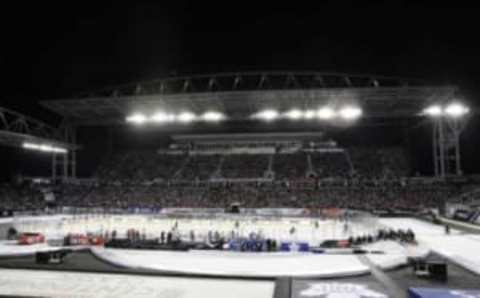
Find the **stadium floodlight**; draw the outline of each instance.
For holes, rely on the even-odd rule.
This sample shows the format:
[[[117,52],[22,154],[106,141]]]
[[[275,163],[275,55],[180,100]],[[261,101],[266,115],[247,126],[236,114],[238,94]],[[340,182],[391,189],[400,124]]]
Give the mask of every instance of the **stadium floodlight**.
[[[224,120],[226,118],[224,114],[219,112],[213,111],[208,111],[203,114],[201,118],[205,121],[208,122],[216,122]]]
[[[146,122],[147,121],[147,117],[145,115],[138,113],[132,115],[127,117],[126,120],[128,122],[136,124],[142,124]]]
[[[462,104],[457,102],[454,102],[445,107],[444,112],[444,114],[453,118],[458,118],[463,116],[468,113],[469,113],[469,108]]]
[[[423,114],[432,117],[439,117],[443,115],[443,110],[441,106],[439,105],[431,105],[423,110]]]
[[[190,112],[182,112],[176,117],[179,122],[185,123],[189,123],[195,120],[196,120],[196,115]]]
[[[318,110],[316,114],[319,119],[326,120],[332,119],[335,115],[336,114],[334,110],[332,108],[328,107],[323,107]]]
[[[304,118],[307,119],[311,119],[315,118],[315,117],[317,113],[315,110],[306,110],[304,113]]]
[[[339,110],[339,113],[340,117],[346,120],[353,120],[357,119],[362,115],[362,111],[361,108],[353,106],[345,106]]]
[[[260,119],[266,121],[271,121],[276,120],[279,116],[279,115],[278,111],[269,109],[268,110],[264,110],[257,113],[253,115],[253,119],[254,118]]]
[[[175,120],[175,115],[162,112],[157,112],[150,117],[151,122],[160,123],[162,123],[171,122]]]
[[[304,115],[304,114],[301,110],[295,109],[293,109],[285,113],[285,116],[289,119],[293,120],[297,120],[301,119]]]
[[[68,152],[67,149],[50,145],[48,144],[37,144],[28,142],[24,142],[22,145],[23,148],[33,150],[45,152],[54,153],[58,153],[65,154]]]

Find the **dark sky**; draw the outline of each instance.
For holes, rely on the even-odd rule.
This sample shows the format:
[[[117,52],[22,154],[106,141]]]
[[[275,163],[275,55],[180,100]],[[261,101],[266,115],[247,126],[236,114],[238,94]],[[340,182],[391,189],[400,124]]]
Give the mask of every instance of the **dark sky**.
[[[2,97],[25,99],[58,97],[106,85],[164,76],[173,73],[203,73],[244,69],[304,69],[423,77],[458,83],[469,89],[480,75],[477,14],[475,7],[454,7],[435,1],[430,2],[412,1],[336,1],[289,2],[283,4],[279,1],[224,1],[217,3],[210,1],[155,1],[124,4],[119,1],[103,2],[39,1],[2,5],[1,20],[2,41],[0,61],[0,69],[4,75]]]
[[[460,86],[464,97],[471,102],[478,102],[480,70],[480,47],[478,43],[478,11],[475,6],[463,6],[459,1],[444,5],[438,1],[287,1],[258,1],[145,1],[129,1],[125,4],[120,1],[62,1],[40,1],[3,4],[0,14],[0,70],[3,75],[1,86],[0,104],[48,120],[48,114],[35,105],[38,100],[62,97],[108,85],[179,74],[248,70],[309,70],[379,74],[432,79],[441,83],[454,83]],[[475,130],[470,128],[470,137],[475,137]],[[475,153],[473,147],[467,149]]]

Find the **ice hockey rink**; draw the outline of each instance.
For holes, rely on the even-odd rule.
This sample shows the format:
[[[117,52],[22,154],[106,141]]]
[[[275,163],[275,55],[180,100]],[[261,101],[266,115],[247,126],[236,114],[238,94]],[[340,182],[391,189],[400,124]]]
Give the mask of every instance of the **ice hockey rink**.
[[[182,239],[189,240],[191,231],[195,231],[196,240],[206,240],[209,231],[217,231],[224,236],[228,236],[232,233],[242,237],[248,237],[252,232],[279,241],[298,241],[307,242],[314,247],[322,241],[329,239],[346,239],[351,236],[365,235],[371,233],[376,233],[377,229],[381,226],[376,217],[365,217],[349,224],[348,230],[344,230],[344,223],[338,220],[289,217],[275,218],[264,218],[228,215],[217,218],[172,218],[149,215],[79,215],[75,216],[67,215],[50,217],[24,217],[14,218],[10,223],[19,231],[40,232],[45,235],[47,239],[61,239],[69,233],[79,233],[84,234],[88,233],[101,234],[115,230],[118,237],[125,237],[128,229],[134,228],[150,239],[158,238],[161,231],[170,231],[174,228],[179,232]],[[293,227],[295,232],[291,233]]]
[[[260,231],[268,237],[273,237],[281,241],[306,241],[313,245],[318,245],[323,239],[345,239],[352,235],[362,235],[381,227],[412,229],[416,235],[419,246],[403,245],[390,241],[383,241],[364,246],[367,251],[380,251],[384,254],[368,254],[367,256],[373,263],[381,268],[392,268],[406,263],[407,257],[423,255],[433,251],[472,271],[480,273],[480,258],[477,253],[480,249],[480,237],[452,229],[451,235],[445,235],[443,227],[425,221],[409,218],[380,218],[351,224],[347,233],[343,228],[343,223],[331,220],[318,221],[317,225],[310,219],[287,219],[279,221],[253,220],[242,222],[238,231],[246,236],[251,231]],[[185,273],[223,275],[268,276],[283,276],[288,275],[297,276],[308,275],[319,276],[352,275],[368,272],[368,268],[352,255],[331,255],[296,253],[253,253],[200,251],[182,252],[160,251],[140,251],[96,248],[92,251],[100,258],[120,266],[144,268]],[[175,223],[184,237],[188,237],[188,232],[193,229],[197,230],[200,237],[205,237],[207,231],[216,227],[224,234],[235,229],[235,220],[230,219],[214,220],[192,220],[154,219],[148,216],[95,216],[83,217],[61,216],[34,218],[16,218],[11,223],[20,231],[37,231],[45,233],[48,238],[55,237],[60,238],[70,232],[84,233],[89,232],[103,232],[107,230],[118,229],[121,233],[133,226],[145,231],[149,237],[158,237],[154,231],[169,230]],[[0,256],[26,254],[54,248],[44,244],[29,246],[19,246],[12,242],[4,241],[0,244]],[[290,235],[289,230],[294,225],[297,231],[295,235]]]

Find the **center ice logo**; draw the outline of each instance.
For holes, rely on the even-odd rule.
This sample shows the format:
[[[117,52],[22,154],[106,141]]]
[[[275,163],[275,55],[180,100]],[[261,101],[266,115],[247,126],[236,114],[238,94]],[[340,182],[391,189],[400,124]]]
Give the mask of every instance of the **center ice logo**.
[[[387,298],[388,296],[382,293],[370,289],[365,285],[349,283],[312,283],[309,288],[300,292],[300,296],[312,297],[337,298]]]

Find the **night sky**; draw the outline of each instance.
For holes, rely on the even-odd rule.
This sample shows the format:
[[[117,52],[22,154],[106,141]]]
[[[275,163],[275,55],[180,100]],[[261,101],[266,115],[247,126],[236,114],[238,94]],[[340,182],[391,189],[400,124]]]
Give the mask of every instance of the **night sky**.
[[[474,104],[479,102],[480,88],[480,46],[478,42],[478,10],[473,6],[451,6],[435,1],[428,2],[412,1],[334,1],[306,1],[224,1],[217,3],[210,1],[158,1],[124,4],[119,1],[104,2],[66,1],[59,3],[43,1],[2,4],[0,15],[1,40],[0,53],[0,69],[2,76],[0,104],[52,122],[54,118],[35,103],[40,100],[67,97],[80,92],[106,86],[173,75],[248,70],[308,70],[378,74],[429,79],[439,83],[452,83],[460,86],[464,98]],[[479,171],[478,159],[475,148],[480,146],[477,135],[479,121],[475,118],[471,121],[464,136],[463,146],[470,172]]]

